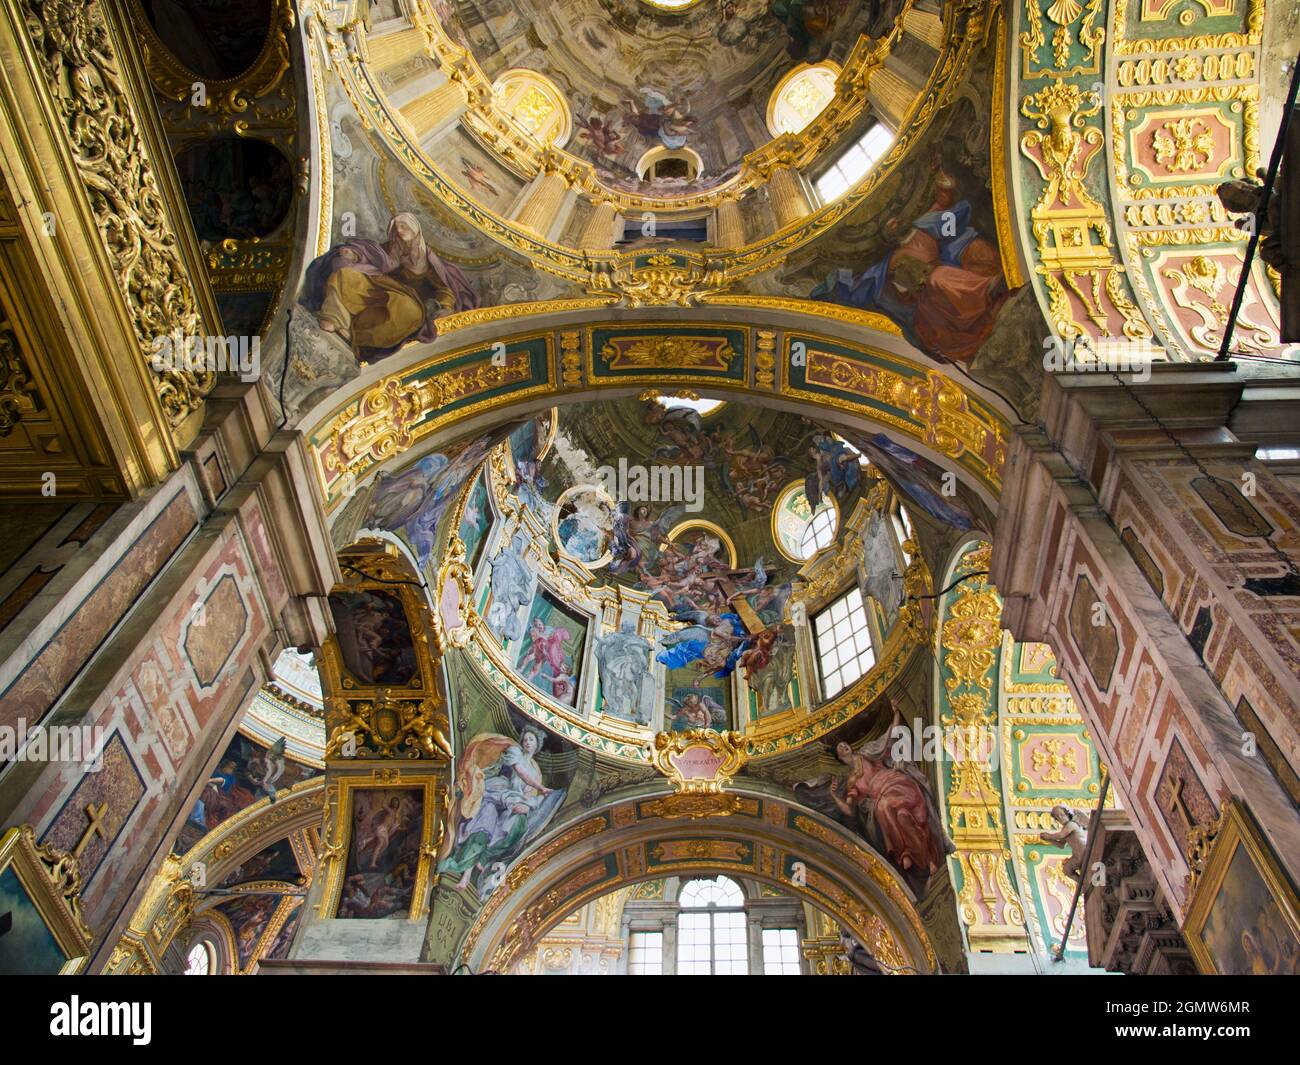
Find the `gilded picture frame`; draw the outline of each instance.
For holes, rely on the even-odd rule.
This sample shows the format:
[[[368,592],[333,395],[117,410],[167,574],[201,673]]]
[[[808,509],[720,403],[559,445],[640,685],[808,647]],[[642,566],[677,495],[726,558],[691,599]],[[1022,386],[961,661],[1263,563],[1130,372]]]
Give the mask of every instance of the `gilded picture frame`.
[[[75,859],[38,844],[31,826],[10,827],[0,839],[0,915],[8,924],[0,943],[0,973],[11,975],[69,975],[81,972],[88,960],[93,937],[81,918],[79,900],[80,878],[75,869]]]
[[[422,791],[423,821],[419,836],[419,855],[409,910],[404,919],[415,921],[427,916],[435,860],[442,837],[446,803],[446,784],[431,766],[417,771],[406,768],[385,768],[366,775],[344,775],[332,783],[326,796],[328,837],[323,857],[326,866],[324,883],[318,912],[322,917],[333,918],[338,914],[350,851],[354,845],[353,834],[355,798],[358,791],[391,790]]]
[[[1245,807],[1231,798],[1224,803],[1215,835],[1194,886],[1184,925],[1184,935],[1197,966],[1203,973],[1220,975],[1300,973],[1300,899],[1274,853]]]

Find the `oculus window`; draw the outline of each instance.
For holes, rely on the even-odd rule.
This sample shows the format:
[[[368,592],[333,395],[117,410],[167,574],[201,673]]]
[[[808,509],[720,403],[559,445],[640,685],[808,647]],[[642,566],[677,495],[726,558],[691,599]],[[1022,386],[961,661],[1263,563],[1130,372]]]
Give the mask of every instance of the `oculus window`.
[[[794,482],[785,488],[773,509],[772,522],[773,537],[781,553],[793,562],[804,562],[834,543],[839,523],[838,507],[833,498],[828,495],[814,512],[808,499],[803,482]]]
[[[767,119],[769,129],[773,136],[801,133],[836,97],[836,83],[840,73],[838,65],[827,62],[816,65],[807,65],[797,68],[784,78],[773,93]]]

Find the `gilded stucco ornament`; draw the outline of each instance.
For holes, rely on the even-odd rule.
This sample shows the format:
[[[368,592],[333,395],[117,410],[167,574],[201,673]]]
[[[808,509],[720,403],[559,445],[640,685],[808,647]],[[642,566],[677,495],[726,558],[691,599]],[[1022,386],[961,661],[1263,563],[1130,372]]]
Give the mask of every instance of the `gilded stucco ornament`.
[[[173,100],[182,101],[192,96],[196,81],[202,81],[212,106],[229,117],[243,116],[258,108],[257,98],[269,93],[280,85],[291,66],[289,36],[297,21],[291,0],[273,0],[269,27],[263,47],[248,69],[233,77],[222,79],[201,79],[167,48],[138,2],[129,4],[132,25],[136,34],[150,78],[162,93]],[[294,109],[291,98],[287,103],[288,111],[277,117],[291,117]]]
[[[353,23],[321,22],[328,34],[327,48],[363,127],[382,139],[408,171],[465,224],[529,259],[539,269],[585,286],[593,294],[627,298],[629,306],[664,305],[699,300],[727,285],[780,265],[789,254],[827,232],[850,214],[903,163],[938,113],[954,98],[998,8],[987,0],[968,0],[945,11],[937,58],[924,85],[906,84],[915,93],[892,149],[858,186],[834,202],[800,217],[775,233],[743,247],[704,255],[689,253],[687,270],[675,266],[664,276],[645,276],[637,261],[645,252],[588,252],[540,238],[529,226],[485,208],[446,176],[387,97],[366,57],[374,42]],[[626,210],[676,211],[709,207],[737,195],[741,186],[729,181],[696,197],[661,199],[631,195],[600,186],[588,164],[560,150],[539,145],[506,118],[482,114],[492,103],[491,85],[472,55],[452,38],[425,8],[417,8],[411,17],[423,40],[423,51],[451,82],[464,87],[466,111],[463,119],[507,167],[529,180],[548,170],[570,187]],[[855,128],[853,120],[866,106],[866,91],[846,91],[844,110],[831,105],[791,142],[787,134],[751,154],[738,180],[761,185],[773,174],[789,176],[791,163],[803,167]],[[884,60],[903,33],[907,5],[891,33],[879,43],[862,38],[844,66],[845,85],[869,84],[871,72],[885,72]]]
[[[150,154],[124,88],[125,82],[101,5],[93,0],[21,0],[27,31],[48,85],[56,113],[136,335],[143,360],[150,367],[158,400],[172,428],[177,428],[202,406],[203,399],[217,381],[210,370],[154,366],[152,357],[160,336],[201,336],[207,333]]]
[[[154,877],[122,937],[115,946],[103,970],[104,975],[142,975],[159,973],[162,956],[171,942],[192,920],[195,900],[193,887],[185,875],[186,868],[179,856],[173,853],[167,855]]]
[[[465,544],[453,526],[442,562],[439,566],[434,594],[439,598],[432,613],[438,655],[444,655],[449,648],[463,648],[468,642],[479,618],[474,606],[473,575],[467,561]],[[443,600],[450,583],[454,584],[459,596],[459,624],[450,626],[443,612]],[[465,505],[462,499],[454,526],[459,527],[459,514]]]
[[[204,870],[209,883],[219,883],[237,865],[267,845],[305,827],[321,824],[323,780],[317,776],[278,791],[274,804],[266,797],[231,816],[199,840],[183,855],[169,854],[154,875],[102,973],[122,975],[155,974],[163,971],[163,960],[171,944],[185,934],[195,916],[195,885],[188,877],[197,867]]]
[[[690,306],[700,301],[705,294],[722,292],[732,283],[720,263],[696,263],[671,255],[652,255],[642,265],[636,260],[611,265],[602,263],[593,264],[587,282],[587,289],[592,295],[610,294],[618,296],[625,305],[631,308],[650,306]]]
[[[332,729],[325,750],[326,760],[344,757],[344,750],[355,744],[357,755],[362,757],[451,758],[451,746],[447,736],[449,725],[446,713],[437,697],[416,700],[396,698],[390,690],[384,689],[377,698],[370,700],[333,699]]]
[[[1021,153],[1033,163],[1045,183],[1030,214],[1040,264],[1038,270],[1048,294],[1050,323],[1057,335],[1072,339],[1090,332],[1075,319],[1067,289],[1082,306],[1095,334],[1111,336],[1110,316],[1105,299],[1121,314],[1123,335],[1135,339],[1149,339],[1151,331],[1125,292],[1122,280],[1124,267],[1116,261],[1111,223],[1106,209],[1087,188],[1088,167],[1104,141],[1103,131],[1087,122],[1102,109],[1100,93],[1067,81],[1053,81],[1022,100],[1020,113],[1036,125],[1020,137]]]
[[[748,753],[744,738],[739,732],[708,729],[694,729],[681,732],[660,732],[655,735],[653,743],[653,765],[671,781],[679,794],[714,795],[721,793],[733,777],[748,762]]]

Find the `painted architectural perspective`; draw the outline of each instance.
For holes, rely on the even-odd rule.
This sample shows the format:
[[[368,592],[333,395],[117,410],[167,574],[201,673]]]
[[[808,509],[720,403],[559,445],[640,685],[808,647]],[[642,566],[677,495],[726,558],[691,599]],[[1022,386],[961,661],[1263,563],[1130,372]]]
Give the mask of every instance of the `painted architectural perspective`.
[[[1300,975],[1300,118],[1300,8],[1269,0],[0,0],[0,973],[8,975]],[[1101,981],[1109,995],[1173,996],[1162,982]],[[1182,982],[1179,998],[1231,997]]]

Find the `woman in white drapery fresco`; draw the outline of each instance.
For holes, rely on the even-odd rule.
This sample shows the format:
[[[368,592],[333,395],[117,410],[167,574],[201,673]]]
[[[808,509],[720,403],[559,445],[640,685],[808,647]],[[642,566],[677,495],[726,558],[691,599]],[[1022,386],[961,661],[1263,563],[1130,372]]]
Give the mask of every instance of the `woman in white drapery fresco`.
[[[537,758],[545,739],[540,729],[525,727],[518,741],[499,734],[479,734],[467,746],[458,768],[452,819],[458,824],[450,848],[438,865],[438,872],[460,873],[459,888],[467,887],[476,875],[499,863],[507,864],[520,854],[528,842],[540,834],[565,798],[566,790],[547,787]]]

